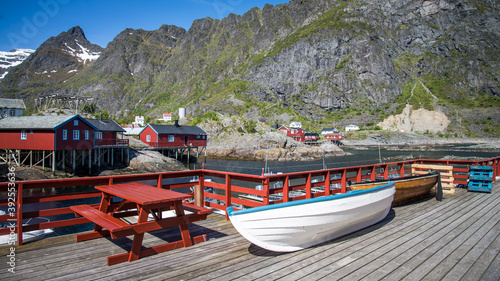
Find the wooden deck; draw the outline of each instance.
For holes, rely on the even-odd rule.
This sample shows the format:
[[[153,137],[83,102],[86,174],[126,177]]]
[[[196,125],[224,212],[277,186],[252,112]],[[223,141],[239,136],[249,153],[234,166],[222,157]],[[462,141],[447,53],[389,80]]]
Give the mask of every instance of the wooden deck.
[[[211,214],[208,219],[190,226],[193,235],[207,234],[209,240],[191,247],[178,249],[141,259],[137,261],[106,267],[106,256],[126,252],[132,243],[128,238],[113,240],[104,238],[76,243],[73,235],[52,238],[27,244],[16,249],[16,274],[8,272],[6,262],[6,248],[0,249],[0,280],[122,280],[268,280],[381,280],[500,280],[500,182],[494,182],[492,194],[469,192],[458,188],[455,195],[447,195],[443,201],[439,202],[432,198],[415,204],[393,208],[386,219],[378,224],[352,234],[309,249],[291,253],[276,253],[267,251],[253,245],[237,233],[230,223],[222,215]],[[179,229],[169,229],[146,234],[144,246],[159,244],[158,238],[166,241],[179,239]]]

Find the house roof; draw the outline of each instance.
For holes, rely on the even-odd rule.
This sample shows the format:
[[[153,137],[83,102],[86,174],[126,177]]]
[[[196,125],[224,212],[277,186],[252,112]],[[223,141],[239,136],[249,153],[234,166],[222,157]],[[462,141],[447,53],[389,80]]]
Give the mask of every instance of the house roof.
[[[26,107],[22,99],[14,99],[0,98],[0,108],[5,109],[20,109],[25,110],[26,108]]]
[[[159,125],[147,124],[158,134],[176,134],[197,135],[206,135],[206,132],[205,132],[200,128],[196,126],[186,126],[164,125]]]
[[[323,127],[322,132],[328,132],[333,131],[334,132],[338,132],[338,129],[334,128],[324,128]]]
[[[97,119],[89,119],[85,118],[85,120],[94,126],[98,131],[105,132],[125,132],[125,130],[113,120]]]
[[[93,126],[84,119],[78,115],[54,115],[52,116],[27,116],[9,117],[0,119],[0,129],[10,130],[23,129],[37,129],[54,130],[63,124],[70,121],[74,119],[78,119],[83,121],[95,129],[95,127]]]

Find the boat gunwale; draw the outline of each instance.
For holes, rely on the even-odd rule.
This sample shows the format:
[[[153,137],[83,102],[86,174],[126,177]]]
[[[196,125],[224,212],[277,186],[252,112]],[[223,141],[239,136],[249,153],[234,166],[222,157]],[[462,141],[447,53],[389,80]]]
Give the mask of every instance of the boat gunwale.
[[[372,192],[393,187],[396,184],[392,181],[390,181],[385,184],[368,189],[356,190],[349,191],[345,193],[339,193],[328,196],[325,196],[314,198],[286,202],[275,204],[256,207],[248,209],[239,210],[235,211],[232,206],[228,207],[226,211],[229,217],[233,216],[246,214],[275,209],[285,208],[288,207],[308,204],[313,203],[333,200],[348,197],[362,195],[366,193],[372,193]]]

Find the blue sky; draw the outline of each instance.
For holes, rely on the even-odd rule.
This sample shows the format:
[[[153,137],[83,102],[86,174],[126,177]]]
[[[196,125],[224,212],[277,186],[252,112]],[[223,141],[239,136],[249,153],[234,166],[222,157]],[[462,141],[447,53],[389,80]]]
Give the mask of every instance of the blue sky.
[[[74,26],[78,25],[83,29],[88,40],[92,43],[105,47],[117,35],[126,28],[153,30],[157,29],[163,24],[176,25],[188,30],[195,19],[210,17],[216,19],[222,19],[230,13],[243,14],[255,6],[262,8],[267,3],[274,5],[290,2],[287,0],[150,0],[109,0],[0,0],[0,51],[9,51],[15,48],[21,48],[36,49],[51,36],[56,36]]]

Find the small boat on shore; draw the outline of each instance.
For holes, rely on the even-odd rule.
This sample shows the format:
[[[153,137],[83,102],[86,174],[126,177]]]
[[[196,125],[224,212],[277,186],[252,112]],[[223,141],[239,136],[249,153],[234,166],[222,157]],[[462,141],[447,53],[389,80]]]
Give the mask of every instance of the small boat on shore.
[[[396,192],[394,198],[392,205],[393,207],[417,201],[424,198],[429,195],[432,188],[438,183],[439,175],[437,172],[432,172],[427,174],[414,176],[410,176],[395,178],[391,178],[390,181],[395,183]],[[388,180],[377,180],[377,181],[354,183],[348,187],[352,190],[360,190],[374,188],[372,187],[383,185],[388,183]]]
[[[39,230],[34,230],[26,232],[23,232],[23,243],[26,243],[42,239],[46,236],[52,234],[54,231],[51,229],[41,229]],[[0,246],[5,245],[12,245],[17,242],[17,235],[11,235],[8,234],[4,235],[0,235]],[[23,223],[23,225],[38,224],[43,222],[47,222],[51,221],[47,218],[41,217],[35,217],[37,218],[32,218]],[[0,228],[7,228],[11,227],[11,223],[5,222],[4,224],[0,224]],[[0,210],[0,215],[4,215],[6,212]]]
[[[278,252],[290,252],[299,250],[331,240],[375,224],[385,218],[390,210],[395,191],[394,183],[387,184],[364,190],[350,191],[346,193],[288,202],[235,211],[232,207],[227,208],[227,212],[233,225],[241,235],[254,244],[268,250]]]

